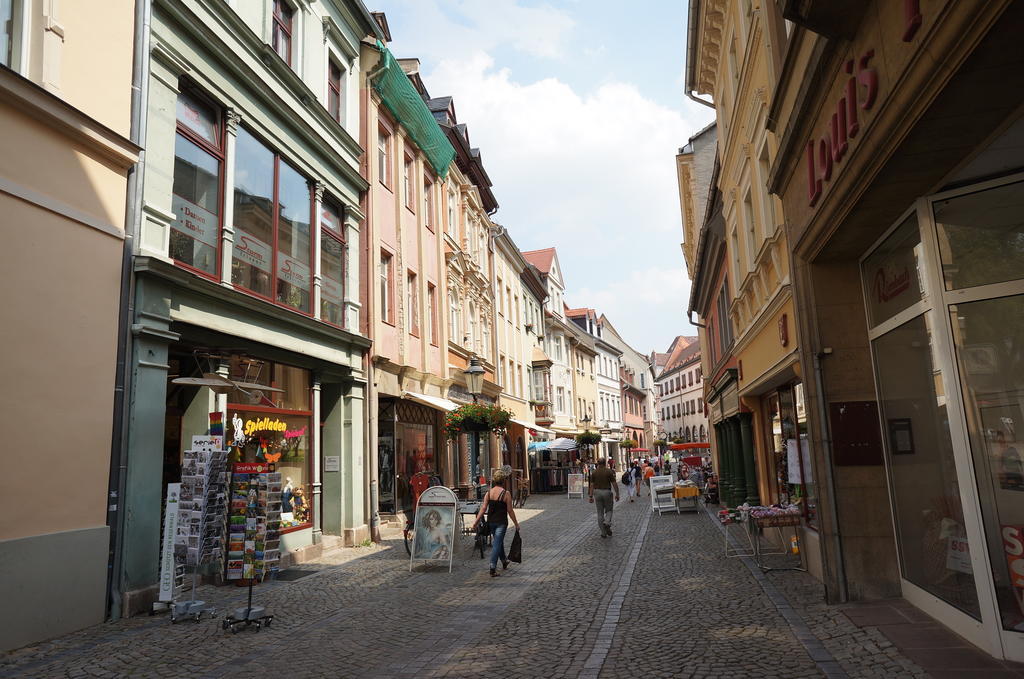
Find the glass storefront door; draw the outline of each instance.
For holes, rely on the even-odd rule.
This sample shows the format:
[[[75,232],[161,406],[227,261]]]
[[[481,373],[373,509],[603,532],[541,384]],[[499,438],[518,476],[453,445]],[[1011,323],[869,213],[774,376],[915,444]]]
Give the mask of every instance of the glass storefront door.
[[[979,621],[972,627],[916,601],[969,639],[1008,659],[1024,662],[1024,176],[1019,174],[942,193],[919,201],[909,215],[861,261],[863,284],[903,580],[948,603]]]
[[[967,189],[932,203],[950,325],[955,349],[967,427],[1001,627],[1012,632],[1024,632],[1024,414],[1024,182],[1018,181]],[[1017,645],[1024,646],[1018,633]]]

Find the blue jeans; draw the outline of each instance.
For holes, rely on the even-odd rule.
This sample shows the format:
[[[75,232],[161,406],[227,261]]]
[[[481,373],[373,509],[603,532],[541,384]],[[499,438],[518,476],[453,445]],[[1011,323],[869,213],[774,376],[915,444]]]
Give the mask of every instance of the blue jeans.
[[[495,524],[489,523],[493,542],[490,558],[490,568],[493,570],[497,568],[497,564],[499,560],[504,561],[507,559],[504,547],[504,540],[507,529],[507,524]]]

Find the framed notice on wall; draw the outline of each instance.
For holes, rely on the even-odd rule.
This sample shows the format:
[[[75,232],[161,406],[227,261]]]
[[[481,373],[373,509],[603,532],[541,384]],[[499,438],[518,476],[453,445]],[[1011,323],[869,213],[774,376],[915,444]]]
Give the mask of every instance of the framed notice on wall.
[[[888,420],[889,437],[892,455],[909,454],[915,453],[912,426],[912,420],[909,418],[896,418]]]

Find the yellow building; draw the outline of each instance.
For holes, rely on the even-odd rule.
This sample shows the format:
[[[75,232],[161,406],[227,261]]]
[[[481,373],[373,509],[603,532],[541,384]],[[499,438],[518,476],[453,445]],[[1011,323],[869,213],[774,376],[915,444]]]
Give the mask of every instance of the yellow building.
[[[0,345],[4,347],[3,373],[9,386],[0,402],[11,425],[5,438],[5,467],[0,487],[5,520],[0,528],[0,577],[6,614],[0,625],[0,651],[14,648],[101,622],[106,615],[109,524],[118,499],[108,501],[119,338],[119,317],[129,172],[138,159],[139,148],[132,142],[133,1],[115,0],[99,3],[0,3],[0,182],[0,211],[5,244],[0,256],[7,283],[0,299]]]
[[[724,300],[733,331],[732,353],[735,357],[739,404],[737,435],[744,462],[753,454],[755,473],[743,475],[743,499],[753,503],[797,502],[804,508],[804,537],[811,548],[806,550],[811,571],[820,574],[816,544],[818,522],[813,474],[799,452],[808,446],[807,411],[801,378],[785,222],[781,202],[766,189],[779,142],[766,125],[770,99],[782,65],[781,43],[786,29],[777,3],[745,1],[712,0],[701,3],[690,20],[693,29],[688,47],[688,92],[712,96],[716,112],[719,168],[717,178],[722,200],[728,300]],[[693,198],[681,195],[684,219],[691,213],[695,232],[700,229]],[[695,260],[694,239],[687,238],[683,251],[689,264]],[[684,176],[695,169],[689,162],[679,162],[681,188],[685,188]]]

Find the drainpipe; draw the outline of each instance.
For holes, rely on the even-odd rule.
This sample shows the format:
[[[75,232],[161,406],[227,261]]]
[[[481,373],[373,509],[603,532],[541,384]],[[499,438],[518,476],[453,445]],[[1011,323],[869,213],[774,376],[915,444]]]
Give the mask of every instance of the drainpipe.
[[[824,454],[824,467],[826,485],[831,495],[829,506],[829,517],[833,528],[831,537],[835,556],[836,575],[839,592],[839,603],[846,603],[849,599],[848,588],[845,571],[845,560],[844,560],[835,490],[833,465],[829,452],[832,448],[827,416],[827,407],[824,394],[821,358],[832,354],[831,348],[825,348],[822,352],[813,354],[813,365],[816,390],[816,405],[818,409],[821,432],[822,449]]]
[[[110,532],[107,581],[108,605],[107,615],[110,620],[120,619],[122,609],[121,576],[125,514],[123,510],[127,476],[130,393],[132,385],[131,361],[133,346],[131,329],[134,317],[135,278],[132,271],[134,251],[141,211],[146,152],[143,147],[139,154],[139,160],[129,172],[126,190],[125,233],[122,255],[115,379],[107,521]],[[146,112],[148,100],[151,0],[135,0],[133,65],[131,103],[130,140],[141,148],[146,137]]]
[[[693,93],[692,80],[690,76],[693,71],[693,63],[697,37],[697,25],[699,17],[699,8],[700,0],[690,0],[689,5],[687,24],[688,37],[687,38],[687,71],[686,84],[684,90],[686,97],[698,103],[713,109],[715,109],[715,104],[699,98]]]

